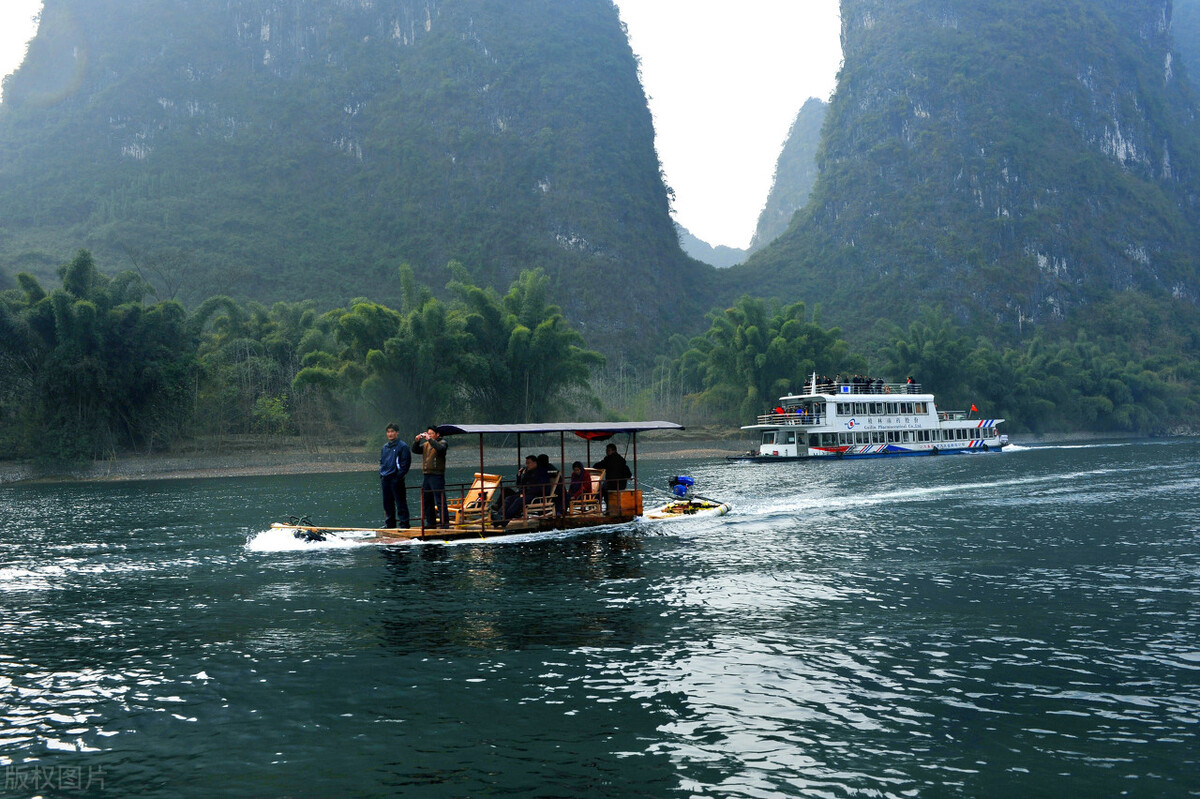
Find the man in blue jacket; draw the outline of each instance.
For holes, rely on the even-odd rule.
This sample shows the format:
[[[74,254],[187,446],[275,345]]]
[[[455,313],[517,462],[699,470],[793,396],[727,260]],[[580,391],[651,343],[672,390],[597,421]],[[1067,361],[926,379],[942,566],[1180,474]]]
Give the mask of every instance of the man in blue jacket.
[[[399,428],[394,424],[388,424],[385,433],[388,441],[382,447],[380,459],[380,477],[386,520],[382,526],[386,529],[408,529],[410,525],[410,517],[406,494],[405,478],[411,466],[411,452],[407,444],[399,438]]]

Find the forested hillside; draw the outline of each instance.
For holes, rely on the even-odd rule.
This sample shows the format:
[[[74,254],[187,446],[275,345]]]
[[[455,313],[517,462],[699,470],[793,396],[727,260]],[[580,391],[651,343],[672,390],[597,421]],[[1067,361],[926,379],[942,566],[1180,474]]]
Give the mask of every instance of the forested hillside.
[[[719,271],[689,260],[679,248],[635,63],[611,0],[391,0],[357,4],[292,0],[48,0],[40,31],[0,110],[0,455],[55,459],[169,447],[183,435],[291,434],[302,440],[379,428],[382,419],[544,420],[559,413],[597,419],[620,415],[736,426],[815,371],[916,377],[948,407],[976,405],[1013,431],[1195,432],[1200,429],[1200,115],[1166,0],[842,0],[844,64],[828,109],[809,103],[797,118],[765,218],[791,219],[784,233],[744,263]],[[811,198],[785,197],[810,156],[820,126]]]
[[[939,305],[960,321],[1015,341],[1029,334],[1029,326],[1062,320],[1124,290],[1194,304],[1200,296],[1196,258],[1200,195],[1200,130],[1193,88],[1181,78],[1171,33],[1171,4],[1165,0],[1034,0],[981,3],[963,0],[842,0],[844,63],[826,121],[818,178],[809,205],[785,235],[728,275],[734,292],[763,292],[820,304],[829,318],[852,330],[867,331],[881,319],[899,323],[916,317],[922,305]]]
[[[263,301],[313,299],[334,305],[360,295],[398,303],[393,275],[398,264],[410,263],[420,281],[442,287],[455,260],[484,285],[505,286],[524,268],[542,267],[550,277],[554,295],[596,345],[610,351],[649,346],[643,330],[670,327],[697,314],[681,282],[699,283],[702,269],[679,251],[653,144],[652,122],[623,27],[610,0],[523,0],[519,2],[410,0],[349,4],[335,0],[141,0],[134,2],[47,0],[38,33],[21,68],[7,80],[0,115],[0,272],[28,271],[44,280],[79,247],[89,247],[102,271],[138,268],[160,294],[195,303],[217,292]]]

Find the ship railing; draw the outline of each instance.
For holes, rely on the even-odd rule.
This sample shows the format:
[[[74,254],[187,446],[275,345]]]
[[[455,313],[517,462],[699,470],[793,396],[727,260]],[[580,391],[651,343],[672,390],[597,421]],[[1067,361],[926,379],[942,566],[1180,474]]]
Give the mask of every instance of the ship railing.
[[[941,421],[963,421],[972,420],[972,413],[967,411],[952,411],[938,410],[938,419]]]
[[[816,426],[824,423],[823,414],[803,414],[793,412],[789,413],[771,413],[757,416],[757,424],[764,425],[793,426]]]
[[[810,382],[806,383],[805,388],[816,394],[838,394],[847,393],[844,389],[848,389],[848,393],[864,395],[919,394],[922,390],[921,384],[904,382],[862,381],[824,381],[818,380],[815,386]]]

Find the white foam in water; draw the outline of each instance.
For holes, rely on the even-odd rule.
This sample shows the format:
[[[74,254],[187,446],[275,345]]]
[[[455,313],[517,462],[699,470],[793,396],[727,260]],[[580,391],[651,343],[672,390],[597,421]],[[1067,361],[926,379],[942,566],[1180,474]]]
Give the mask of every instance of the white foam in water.
[[[246,550],[261,552],[278,552],[320,549],[346,549],[376,544],[370,531],[340,531],[335,534],[327,534],[324,541],[312,541],[296,537],[294,528],[281,527],[265,530],[254,535],[246,543]]]

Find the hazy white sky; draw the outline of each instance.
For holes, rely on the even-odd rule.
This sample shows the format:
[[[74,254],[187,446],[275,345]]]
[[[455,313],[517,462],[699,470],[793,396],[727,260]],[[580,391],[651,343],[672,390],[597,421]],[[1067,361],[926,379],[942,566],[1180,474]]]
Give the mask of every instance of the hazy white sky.
[[[795,114],[808,97],[830,98],[841,59],[837,0],[616,0],[641,66],[642,77],[655,121],[658,153],[674,196],[677,220],[706,242],[737,247],[748,245],[771,184],[775,163]],[[41,0],[0,0],[0,75],[10,74],[19,64],[35,28],[32,19],[41,9]]]
[[[655,121],[658,154],[670,186],[675,190],[676,220],[708,244],[747,247],[772,183],[775,164],[795,115],[809,96],[827,100],[833,91],[841,60],[838,0],[615,0],[629,31],[632,48],[640,58],[643,83]]]
[[[32,20],[40,11],[43,0],[0,0],[0,77],[8,75],[18,67],[24,55],[26,44],[36,31],[36,26]]]

